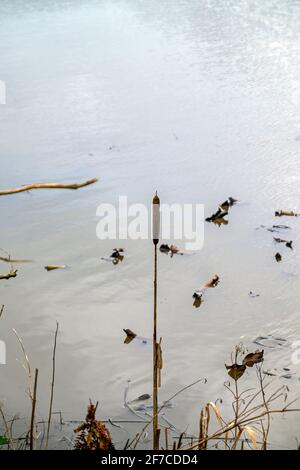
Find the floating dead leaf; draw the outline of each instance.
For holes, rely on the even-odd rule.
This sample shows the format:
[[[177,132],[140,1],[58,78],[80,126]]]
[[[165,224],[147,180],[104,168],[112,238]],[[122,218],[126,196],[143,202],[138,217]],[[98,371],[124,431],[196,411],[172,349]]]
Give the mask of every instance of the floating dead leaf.
[[[219,219],[223,219],[228,213],[227,211],[223,211],[223,210],[219,208],[215,213],[205,219],[207,222],[211,222],[216,221]],[[228,221],[227,222],[228,224]]]
[[[220,227],[222,225],[228,225],[229,221],[223,218],[220,218],[212,220],[212,223]]]
[[[114,248],[112,254],[109,256],[113,258],[117,258],[121,255],[119,254],[124,252],[124,249],[122,248]]]
[[[159,248],[162,253],[168,254],[170,250],[170,248],[168,244],[161,244],[160,248]]]
[[[193,296],[194,300],[193,305],[195,308],[199,308],[201,306],[202,300],[202,296],[197,294],[198,293],[194,293]]]
[[[175,254],[182,255],[183,253],[178,247],[172,244],[170,247],[171,257],[175,256],[173,255]]]
[[[117,265],[118,263],[123,261],[124,257],[124,255],[121,255],[120,252],[116,252],[114,251],[110,256],[106,257],[101,257],[101,260],[111,263],[114,265]]]
[[[58,269],[65,269],[66,267],[66,265],[46,265],[45,268],[48,271],[50,271]]]
[[[264,350],[261,351],[257,350],[253,353],[251,353],[247,354],[243,360],[243,365],[247,366],[248,367],[252,367],[255,365],[253,364],[261,363],[263,360]]]
[[[220,279],[218,275],[216,274],[204,284],[204,288],[213,288],[217,286],[219,282],[219,278]]]
[[[120,262],[122,262],[124,258],[124,255],[121,253],[124,253],[124,249],[122,248],[115,249],[117,248],[115,248],[110,256],[111,259],[113,264],[116,265]]]
[[[126,337],[124,341],[124,344],[128,344],[137,336],[132,330],[128,329],[123,329],[123,330],[127,336]]]
[[[187,254],[178,247],[174,245],[173,244],[169,246],[168,244],[162,244],[160,247],[160,251],[165,254],[170,254],[171,258],[175,255],[182,255]]]
[[[294,211],[280,210],[279,211],[275,211],[275,216],[279,217],[283,216],[287,216],[296,217],[300,214],[295,213]]]
[[[202,298],[205,291],[209,288],[213,288],[217,286],[219,282],[220,277],[216,274],[206,282],[201,288],[194,292],[193,296],[194,300],[193,306],[197,308],[200,307],[201,304],[203,299]]]
[[[16,270],[11,269],[9,273],[2,275],[0,275],[0,280],[7,280],[11,278],[15,278],[17,275],[17,270],[18,272],[17,268]]]
[[[219,207],[223,210],[226,211],[228,211],[230,207],[232,207],[235,203],[239,202],[237,200],[231,197],[228,198],[228,199],[221,204],[220,205]]]
[[[246,366],[244,365],[234,364],[229,366],[225,364],[225,366],[228,371],[228,375],[235,380],[237,380],[242,377],[246,369]]]

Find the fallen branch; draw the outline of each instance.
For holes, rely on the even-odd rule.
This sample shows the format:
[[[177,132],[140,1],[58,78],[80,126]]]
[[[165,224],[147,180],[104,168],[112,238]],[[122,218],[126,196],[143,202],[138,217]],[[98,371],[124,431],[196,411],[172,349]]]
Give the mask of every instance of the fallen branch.
[[[4,257],[0,256],[0,260],[5,262],[12,263],[27,263],[32,262],[32,260],[22,259],[12,259],[9,257]]]
[[[1,190],[0,191],[0,196],[3,196],[22,192],[27,191],[34,189],[71,189],[75,190],[80,188],[97,182],[98,180],[94,178],[81,183],[68,184],[54,183],[43,183],[24,185],[13,189]]]
[[[11,278],[13,278],[17,276],[17,270],[11,270],[10,272],[4,275],[0,275],[0,280],[7,280]]]

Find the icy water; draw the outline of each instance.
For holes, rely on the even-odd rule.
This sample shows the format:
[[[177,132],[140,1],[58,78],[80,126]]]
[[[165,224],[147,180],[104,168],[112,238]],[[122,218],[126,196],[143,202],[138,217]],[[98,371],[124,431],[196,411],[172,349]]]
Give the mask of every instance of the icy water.
[[[207,384],[199,384],[178,397],[166,415],[176,427],[197,434],[201,404],[223,397],[222,414],[230,416],[230,397],[222,385],[227,378],[224,362],[230,362],[230,352],[240,340],[250,351],[258,348],[252,341],[259,335],[273,334],[286,340],[283,346],[265,349],[265,369],[291,367],[299,375],[300,365],[292,364],[292,343],[300,339],[299,300],[300,248],[300,219],[273,218],[276,209],[299,209],[300,185],[300,1],[292,0],[273,1],[163,0],[96,0],[42,1],[2,0],[0,4],[0,79],[6,81],[6,105],[0,105],[0,188],[9,188],[32,182],[75,182],[98,176],[99,183],[77,191],[43,190],[0,198],[1,221],[0,246],[16,258],[34,259],[32,264],[18,265],[18,278],[0,282],[0,304],[6,304],[1,320],[0,337],[7,344],[7,365],[1,365],[1,400],[9,414],[29,415],[25,373],[17,360],[23,357],[11,328],[15,328],[22,337],[33,367],[39,367],[38,417],[47,415],[51,380],[51,360],[55,321],[59,322],[54,410],[63,410],[64,419],[82,418],[88,399],[99,400],[99,417],[129,420],[137,418],[122,406],[125,383],[131,379],[130,398],[151,392],[151,346],[124,345],[123,327],[149,338],[152,333],[152,243],[147,241],[101,241],[96,238],[96,208],[102,201],[117,204],[119,195],[127,195],[130,202],[149,203],[156,188],[165,203],[203,203],[208,216],[230,195],[243,202],[231,210],[227,227],[206,224],[204,249],[190,257],[159,256],[159,336],[163,337],[164,364],[160,402],[198,378],[207,377]],[[272,442],[276,448],[295,448],[299,430],[299,416],[274,419]],[[220,274],[220,286],[209,292],[199,310],[193,307],[192,293],[214,273]],[[117,244],[126,250],[125,260],[116,266],[101,261]],[[292,380],[275,378],[274,386],[289,385],[292,398],[300,394],[300,383],[296,376]],[[256,227],[286,222],[292,229],[278,235]],[[273,235],[294,240],[294,250],[273,244]],[[44,271],[45,264],[67,264],[70,269],[51,272]],[[255,371],[250,369],[240,383],[252,387],[255,382]],[[122,446],[128,436],[116,428],[112,430]],[[274,261],[276,251],[282,252],[282,263]],[[62,446],[55,434],[51,446]],[[261,294],[256,299],[248,296],[250,290]],[[72,435],[72,424],[61,432]],[[10,267],[1,261],[1,274]]]

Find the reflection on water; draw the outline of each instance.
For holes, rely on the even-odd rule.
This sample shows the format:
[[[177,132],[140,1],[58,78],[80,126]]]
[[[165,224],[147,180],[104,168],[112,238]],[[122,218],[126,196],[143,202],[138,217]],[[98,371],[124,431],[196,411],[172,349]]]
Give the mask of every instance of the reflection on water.
[[[285,250],[281,263],[273,263],[277,247],[267,229],[254,230],[261,225],[278,230],[285,239],[287,230],[275,228],[274,212],[279,208],[297,211],[299,192],[300,2],[288,0],[244,1],[192,0],[165,1],[93,0],[38,1],[2,0],[0,6],[0,79],[6,81],[7,105],[0,105],[1,189],[33,182],[73,182],[99,176],[99,184],[73,192],[46,190],[0,198],[1,247],[17,259],[33,259],[32,263],[17,264],[18,276],[0,284],[0,304],[6,304],[1,320],[1,339],[7,342],[8,365],[1,367],[2,384],[1,401],[24,414],[28,411],[22,367],[14,360],[21,355],[11,330],[14,326],[25,342],[33,366],[40,368],[39,415],[47,414],[53,334],[56,319],[60,325],[57,353],[57,372],[54,408],[74,417],[83,416],[88,398],[100,400],[103,417],[128,417],[128,410],[122,408],[123,389],[129,378],[135,397],[151,389],[151,349],[124,346],[123,329],[126,325],[146,338],[151,337],[152,249],[150,241],[122,241],[126,255],[116,268],[109,263],[101,263],[101,256],[114,250],[117,241],[102,242],[96,238],[96,209],[100,202],[117,203],[119,195],[127,195],[130,202],[149,203],[156,188],[165,203],[203,203],[208,217],[230,193],[242,202],[229,211],[229,224],[219,230],[206,222],[204,248],[193,256],[159,256],[159,336],[163,336],[164,362],[160,400],[165,401],[177,390],[200,377],[207,377],[208,382],[188,391],[168,413],[176,424],[197,431],[199,404],[223,396],[224,362],[240,338],[249,349],[257,336],[284,337],[290,344],[299,338],[299,219],[290,217],[288,239],[292,238],[294,250]],[[193,309],[190,292],[213,272],[219,272],[222,282],[200,309]],[[266,367],[286,367],[291,361],[291,346],[265,351]],[[291,447],[298,428],[295,418],[280,423],[280,440],[274,432],[274,444]],[[69,270],[58,269],[47,275],[44,265],[68,265]],[[255,301],[247,294],[251,291],[261,293]],[[294,382],[292,394],[299,392],[299,383]],[[1,261],[1,274],[8,267]]]

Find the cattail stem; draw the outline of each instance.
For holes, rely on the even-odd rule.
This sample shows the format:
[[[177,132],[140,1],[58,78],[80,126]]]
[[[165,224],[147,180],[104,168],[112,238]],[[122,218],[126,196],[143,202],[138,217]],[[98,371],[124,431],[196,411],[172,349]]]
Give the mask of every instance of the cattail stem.
[[[153,449],[158,451],[159,447],[158,420],[158,382],[157,359],[157,244],[155,244],[154,249],[154,306],[153,329]]]

